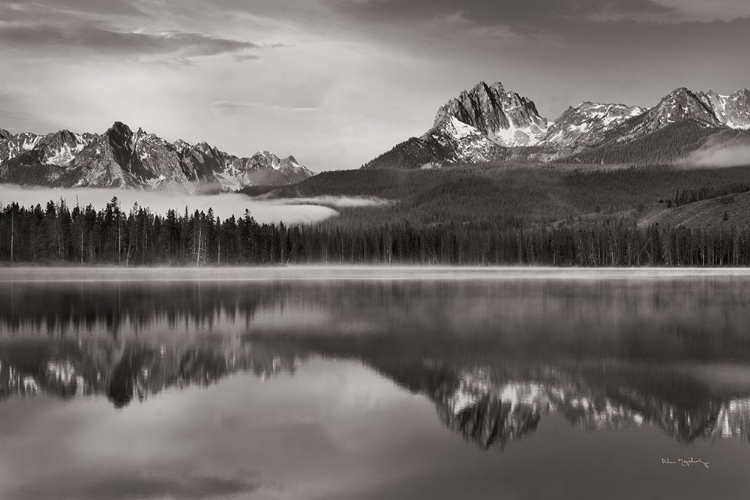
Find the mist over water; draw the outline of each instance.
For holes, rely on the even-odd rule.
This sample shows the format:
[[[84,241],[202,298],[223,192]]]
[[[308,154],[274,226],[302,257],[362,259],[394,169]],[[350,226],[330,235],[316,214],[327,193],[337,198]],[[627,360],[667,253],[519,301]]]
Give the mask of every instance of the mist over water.
[[[184,212],[185,208],[191,213],[196,210],[207,212],[210,207],[216,216],[224,219],[232,216],[243,217],[247,209],[259,223],[272,223],[299,224],[319,222],[338,215],[337,211],[329,206],[321,205],[336,205],[335,200],[325,200],[317,203],[314,198],[294,203],[290,200],[263,200],[236,193],[209,194],[198,194],[194,195],[163,191],[143,191],[124,189],[79,189],[57,188],[30,188],[6,184],[0,186],[0,206],[15,202],[23,206],[44,205],[51,200],[57,203],[62,199],[70,207],[80,204],[82,206],[92,205],[97,210],[102,209],[114,197],[118,198],[122,210],[128,212],[135,203],[150,210],[153,214],[164,215],[170,209],[174,209],[179,213]]]

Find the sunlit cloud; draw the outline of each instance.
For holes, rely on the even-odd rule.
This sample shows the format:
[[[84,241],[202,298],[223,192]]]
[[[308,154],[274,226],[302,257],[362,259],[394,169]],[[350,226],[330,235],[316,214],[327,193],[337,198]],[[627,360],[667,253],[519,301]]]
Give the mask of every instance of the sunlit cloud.
[[[199,33],[183,32],[174,30],[148,33],[142,31],[130,32],[122,32],[91,25],[68,29],[62,29],[46,24],[21,24],[0,22],[0,43],[7,48],[15,50],[24,49],[50,49],[52,53],[42,53],[42,57],[47,57],[61,50],[78,49],[86,50],[106,55],[120,55],[143,56],[167,55],[183,58],[231,54],[261,48],[259,44],[252,42],[204,35]]]

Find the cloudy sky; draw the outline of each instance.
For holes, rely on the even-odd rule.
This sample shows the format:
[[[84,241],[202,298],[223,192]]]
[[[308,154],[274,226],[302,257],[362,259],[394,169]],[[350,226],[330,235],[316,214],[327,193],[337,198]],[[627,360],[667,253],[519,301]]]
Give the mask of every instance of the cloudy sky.
[[[677,86],[723,93],[750,86],[750,3],[746,0],[385,0],[36,0],[32,2],[0,1],[0,127],[14,131],[48,132],[66,128],[76,131],[104,132],[116,119],[172,140],[207,141],[233,154],[248,155],[265,148],[281,155],[295,154],[299,161],[318,171],[357,167],[408,136],[420,135],[430,126],[439,105],[479,81],[498,82],[534,100],[541,114],[553,119],[569,105],[585,100],[651,105]]]

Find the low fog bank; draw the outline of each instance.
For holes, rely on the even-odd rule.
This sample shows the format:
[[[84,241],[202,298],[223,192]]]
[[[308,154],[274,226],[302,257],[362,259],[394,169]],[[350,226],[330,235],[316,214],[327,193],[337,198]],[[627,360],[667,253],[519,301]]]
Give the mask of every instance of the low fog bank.
[[[385,206],[393,204],[393,201],[375,197],[327,196],[318,196],[316,197],[284,198],[270,199],[268,200],[287,205],[308,204],[329,206],[341,208],[350,207],[370,207]]]
[[[242,217],[247,208],[256,221],[263,223],[277,223],[294,224],[319,222],[338,215],[337,211],[329,207],[297,201],[285,200],[263,200],[233,193],[193,195],[182,193],[159,191],[143,191],[123,189],[77,189],[55,188],[29,188],[13,185],[0,185],[0,204],[5,205],[15,201],[23,206],[30,206],[39,204],[43,207],[51,200],[57,203],[62,199],[70,208],[78,204],[85,207],[90,204],[97,210],[104,208],[113,197],[118,197],[122,211],[129,212],[136,202],[140,206],[149,208],[152,213],[163,215],[171,208],[181,213],[187,208],[190,213],[196,210],[207,212],[210,207],[216,216],[224,219],[231,216]]]
[[[744,143],[728,143],[724,144],[709,144],[694,152],[684,159],[676,163],[683,167],[708,167],[725,168],[750,165],[750,144]]]

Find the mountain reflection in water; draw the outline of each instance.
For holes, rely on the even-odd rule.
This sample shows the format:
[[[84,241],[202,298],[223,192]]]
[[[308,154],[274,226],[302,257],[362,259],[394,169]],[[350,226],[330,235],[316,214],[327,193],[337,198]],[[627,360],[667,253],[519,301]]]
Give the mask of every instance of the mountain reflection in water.
[[[0,386],[0,399],[44,393],[64,398],[103,396],[119,408],[158,395],[168,389],[210,385],[232,374],[247,371],[265,379],[282,372],[294,373],[301,363],[316,357],[359,361],[407,391],[430,398],[444,427],[482,448],[501,447],[533,433],[546,414],[559,414],[576,427],[594,431],[652,424],[679,442],[719,438],[749,439],[750,418],[750,333],[746,329],[750,312],[742,306],[750,281],[719,278],[698,280],[442,282],[340,281],[317,283],[190,281],[170,282],[0,283]]]

